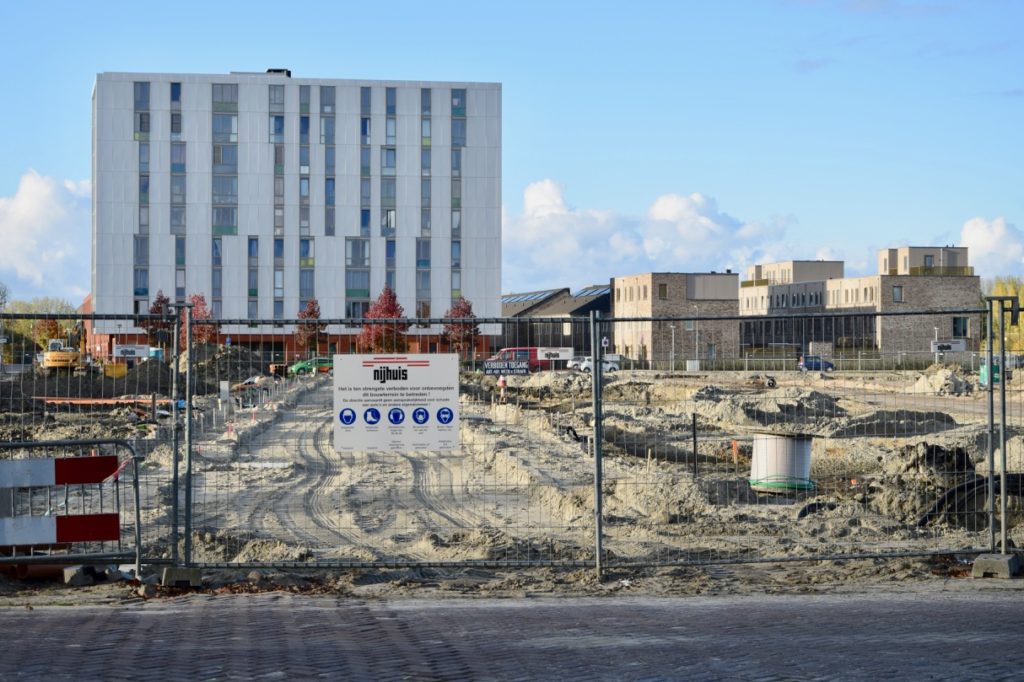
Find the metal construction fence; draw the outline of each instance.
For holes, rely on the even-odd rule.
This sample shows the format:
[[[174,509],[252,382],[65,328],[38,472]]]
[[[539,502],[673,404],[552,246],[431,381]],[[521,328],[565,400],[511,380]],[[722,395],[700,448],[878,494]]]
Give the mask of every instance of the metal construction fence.
[[[188,307],[181,317],[0,315],[8,342],[1,347],[3,362],[19,371],[0,374],[1,460],[49,439],[82,444],[104,438],[127,444],[140,456],[136,493],[115,492],[122,527],[138,533],[142,561],[214,567],[269,566],[512,566],[625,567],[961,553],[1024,545],[1019,501],[1024,487],[1020,391],[997,335],[1006,302],[995,299],[995,325],[984,309],[892,314],[762,317],[569,318],[338,320],[194,320]],[[458,445],[450,450],[336,450],[335,360],[349,354],[410,354],[458,354]]]

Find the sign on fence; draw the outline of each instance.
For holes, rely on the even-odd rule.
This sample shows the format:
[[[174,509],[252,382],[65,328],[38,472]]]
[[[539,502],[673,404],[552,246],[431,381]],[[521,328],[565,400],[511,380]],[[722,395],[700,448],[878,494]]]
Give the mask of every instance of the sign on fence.
[[[931,352],[967,352],[967,339],[951,339],[949,340],[931,340]]]
[[[458,355],[454,354],[410,354],[406,355],[334,355],[334,447],[339,452],[367,451],[454,451],[459,445]]]
[[[149,358],[149,345],[123,344],[115,344],[113,351],[114,357],[127,358]]]
[[[569,347],[539,347],[537,350],[537,358],[543,360],[561,360],[566,361],[571,360],[574,354],[573,348]]]

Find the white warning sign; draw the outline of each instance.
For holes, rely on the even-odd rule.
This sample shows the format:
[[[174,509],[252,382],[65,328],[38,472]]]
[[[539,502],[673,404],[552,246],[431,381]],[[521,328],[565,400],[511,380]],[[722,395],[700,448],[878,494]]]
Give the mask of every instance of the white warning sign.
[[[458,377],[458,356],[454,354],[397,354],[393,355],[334,355],[334,447],[339,452],[367,451],[454,451],[459,444]]]

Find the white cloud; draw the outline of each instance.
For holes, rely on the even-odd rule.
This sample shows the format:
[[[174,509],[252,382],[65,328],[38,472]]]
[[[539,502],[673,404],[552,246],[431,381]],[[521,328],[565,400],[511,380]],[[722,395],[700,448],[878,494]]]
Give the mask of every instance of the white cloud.
[[[700,271],[734,269],[764,255],[766,245],[774,246],[794,220],[788,217],[759,222],[744,222],[721,211],[714,198],[698,193],[686,195],[671,193],[656,197],[643,217],[633,217],[606,210],[572,208],[566,201],[564,187],[551,179],[530,183],[524,191],[522,213],[515,217],[503,208],[503,292],[521,291],[568,286],[574,289],[589,284],[606,282],[613,276],[652,271]]]
[[[0,279],[7,284],[14,299],[25,299],[37,296],[55,296],[67,299],[77,306],[90,289],[90,181],[59,181],[30,170],[21,179],[13,197],[0,197],[0,234],[4,243],[0,253]]]
[[[969,258],[977,274],[983,277],[993,277],[1003,275],[1024,275],[1024,233],[1001,216],[990,221],[978,216],[965,221],[961,231],[961,244],[969,248]]]

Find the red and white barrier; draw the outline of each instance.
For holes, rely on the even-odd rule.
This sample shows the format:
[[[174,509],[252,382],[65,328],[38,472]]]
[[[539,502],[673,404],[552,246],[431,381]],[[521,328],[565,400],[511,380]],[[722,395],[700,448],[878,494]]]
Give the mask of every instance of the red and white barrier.
[[[53,544],[79,542],[117,540],[120,535],[119,513],[110,513],[52,516],[4,516],[4,512],[0,512],[0,546]],[[24,488],[101,483],[119,473],[118,457],[108,456],[0,461],[0,488]]]

